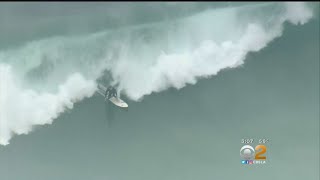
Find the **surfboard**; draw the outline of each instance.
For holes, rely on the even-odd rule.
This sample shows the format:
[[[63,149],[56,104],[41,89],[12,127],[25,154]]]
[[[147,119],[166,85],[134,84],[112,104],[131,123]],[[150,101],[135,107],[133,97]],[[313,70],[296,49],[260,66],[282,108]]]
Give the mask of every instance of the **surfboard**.
[[[119,98],[114,97],[110,97],[112,98],[108,98],[110,99],[108,100],[117,106],[123,108],[128,108],[128,104]]]
[[[115,105],[122,108],[128,108],[128,104],[121,99],[117,97],[110,97],[112,98],[107,99]],[[97,92],[103,96],[104,98],[105,96],[105,92],[107,89],[107,88],[100,84],[98,84],[98,88]]]

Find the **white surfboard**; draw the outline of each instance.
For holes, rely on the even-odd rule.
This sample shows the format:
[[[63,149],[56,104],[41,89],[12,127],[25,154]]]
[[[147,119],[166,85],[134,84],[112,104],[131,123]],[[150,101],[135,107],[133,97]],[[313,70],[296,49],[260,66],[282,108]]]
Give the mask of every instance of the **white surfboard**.
[[[128,104],[119,98],[113,97],[112,97],[108,100],[110,101],[117,106],[123,108],[128,108]]]

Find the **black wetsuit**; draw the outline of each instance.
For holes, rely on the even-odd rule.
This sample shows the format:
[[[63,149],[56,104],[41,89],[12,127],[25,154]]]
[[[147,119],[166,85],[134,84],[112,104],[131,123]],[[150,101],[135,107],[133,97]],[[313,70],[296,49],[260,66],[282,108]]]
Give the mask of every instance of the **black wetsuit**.
[[[106,91],[106,96],[109,100],[111,97],[117,97],[117,93],[116,89],[112,87],[108,87],[108,89]]]

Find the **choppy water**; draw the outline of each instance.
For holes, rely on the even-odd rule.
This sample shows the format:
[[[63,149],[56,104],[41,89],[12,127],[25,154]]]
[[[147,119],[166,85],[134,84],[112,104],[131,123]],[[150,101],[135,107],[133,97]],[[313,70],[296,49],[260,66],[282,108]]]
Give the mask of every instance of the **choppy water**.
[[[256,179],[319,179],[319,4],[247,3],[142,3],[55,3],[51,6],[45,3],[13,4],[0,2],[0,143],[7,146],[0,146],[0,178],[6,180],[25,179],[53,179],[167,180]],[[240,164],[239,152],[241,138],[268,138],[268,164],[261,166],[245,166]],[[130,106],[128,112],[107,107],[100,96],[95,94],[96,82],[117,85],[122,96]]]

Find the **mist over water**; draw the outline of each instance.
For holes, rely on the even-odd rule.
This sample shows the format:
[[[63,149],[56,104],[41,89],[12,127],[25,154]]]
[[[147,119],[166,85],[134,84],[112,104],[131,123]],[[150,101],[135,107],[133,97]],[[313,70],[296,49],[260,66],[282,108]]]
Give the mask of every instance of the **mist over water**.
[[[0,140],[1,148],[15,147],[28,137],[18,136],[15,144],[10,144],[15,135],[27,134],[32,138],[42,138],[40,134],[47,130],[54,134],[54,128],[59,129],[59,123],[67,123],[62,128],[72,127],[70,137],[53,136],[71,150],[83,143],[84,149],[101,155],[106,151],[107,156],[100,160],[92,156],[102,168],[95,171],[85,165],[78,167],[93,170],[80,177],[87,179],[94,179],[110,177],[110,179],[127,179],[131,174],[133,179],[193,179],[210,179],[211,165],[204,157],[195,160],[194,165],[202,168],[189,175],[183,170],[189,166],[179,164],[184,162],[173,162],[165,168],[161,169],[167,162],[163,162],[160,157],[174,154],[180,161],[187,154],[197,157],[197,147],[204,147],[209,137],[224,134],[228,139],[237,130],[222,132],[226,127],[219,119],[233,119],[233,115],[242,117],[242,121],[224,122],[238,127],[249,122],[241,115],[249,118],[254,114],[259,114],[260,110],[253,111],[245,107],[256,101],[245,98],[260,99],[264,105],[260,105],[266,114],[255,118],[257,122],[269,116],[267,106],[275,97],[282,98],[281,93],[267,87],[258,89],[266,94],[255,95],[253,90],[238,87],[246,86],[251,87],[254,83],[255,73],[238,77],[233,80],[237,87],[231,85],[225,72],[232,72],[229,77],[246,68],[249,59],[252,71],[263,71],[261,63],[265,63],[266,70],[265,84],[272,78],[286,81],[291,78],[283,76],[287,69],[280,69],[282,62],[286,62],[288,68],[299,66],[290,60],[278,58],[272,70],[267,61],[259,61],[260,55],[273,48],[273,43],[282,40],[290,43],[285,33],[289,27],[292,31],[296,31],[318,20],[318,7],[309,3],[200,3],[193,2],[181,3],[108,3],[89,3],[85,5],[66,3],[53,3],[51,7],[44,3],[16,4],[4,3],[0,4]],[[103,100],[95,96],[97,83],[116,85],[122,98],[129,102],[130,113],[113,112],[119,118],[106,119],[117,124],[108,129],[102,129],[103,113],[108,113],[96,101]],[[308,103],[301,98],[301,113],[309,113],[308,117],[313,120],[317,116],[314,109],[306,108]],[[136,167],[150,169],[149,173],[139,174],[139,168],[135,169],[132,163],[139,163],[138,156],[143,163],[154,164],[147,167],[141,164]],[[301,78],[308,77],[312,87],[311,96],[318,87],[314,80],[296,68],[297,73],[301,73]],[[102,142],[100,151],[92,137],[105,137],[107,145]],[[103,175],[102,159],[106,160],[107,176]],[[63,177],[67,179],[79,179],[80,176],[70,174]],[[182,153],[174,152],[160,145],[169,145]],[[290,127],[290,122],[286,119],[278,122],[279,127],[286,122]],[[73,148],[66,141],[70,138],[76,144]],[[144,143],[144,155],[137,153]],[[87,131],[84,124],[89,128],[93,125],[97,130]],[[282,46],[279,52],[292,53]],[[281,102],[272,106],[283,110]],[[221,152],[219,147],[214,148],[210,146],[209,150]],[[309,54],[312,58],[317,57],[311,49]],[[214,178],[225,179],[219,173]],[[88,160],[90,165],[95,166],[95,161]],[[173,102],[167,105],[162,97],[168,101]],[[293,92],[301,86],[293,86]],[[272,136],[269,132],[269,137],[275,139],[279,136]],[[310,106],[320,102],[311,101]],[[237,133],[246,136],[251,136],[245,133]],[[171,173],[169,166],[176,171]],[[222,90],[228,87],[236,89]],[[131,141],[124,138],[131,136]],[[44,179],[44,174],[37,179]],[[213,92],[205,91],[206,87]],[[104,130],[107,134],[100,135]],[[155,160],[150,162],[147,157]],[[266,135],[268,130],[262,130]],[[76,158],[71,161],[81,161]],[[161,109],[157,111],[151,107]],[[266,129],[273,129],[267,125]],[[220,162],[220,158],[213,161]],[[120,174],[121,169],[126,172]],[[51,126],[38,126],[47,124]],[[159,154],[159,158],[153,157]],[[131,121],[120,121],[124,119]]]

